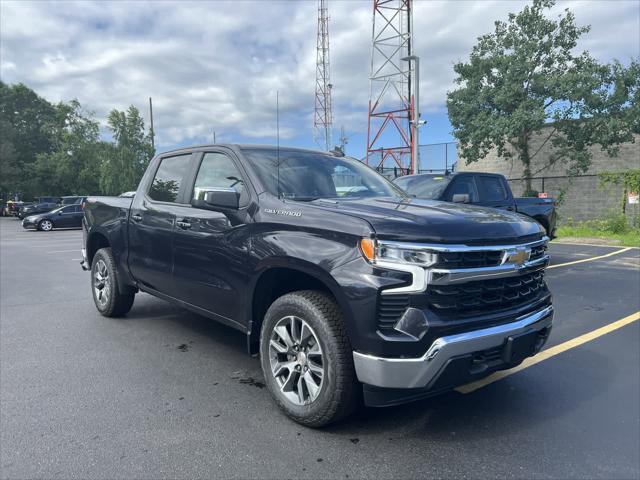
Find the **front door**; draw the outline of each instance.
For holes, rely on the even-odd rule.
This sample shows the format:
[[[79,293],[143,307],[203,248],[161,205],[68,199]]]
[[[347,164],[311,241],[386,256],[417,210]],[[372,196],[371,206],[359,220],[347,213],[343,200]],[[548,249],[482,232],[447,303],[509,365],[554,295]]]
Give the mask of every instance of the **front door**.
[[[137,193],[131,206],[129,222],[129,268],[135,279],[143,285],[170,296],[175,296],[175,286],[172,278],[173,256],[173,234],[176,218],[176,211],[180,211],[185,178],[189,171],[191,154],[163,157],[156,161],[156,169],[153,179],[140,186],[142,190]]]
[[[222,209],[214,211],[187,206],[183,206],[178,214],[174,242],[174,279],[179,292],[179,298],[219,316],[235,324],[242,316],[241,312],[245,305],[241,296],[248,282],[246,263],[249,250],[249,233],[248,224],[250,220],[247,207],[250,199],[249,189],[235,159],[225,151],[203,153],[193,186],[190,190],[190,198],[200,198],[205,191],[223,188],[235,188],[240,194],[240,206],[238,210]]]
[[[78,206],[74,205],[70,205],[62,208],[58,213],[58,217],[54,219],[54,225],[58,228],[62,228],[77,227],[81,226],[81,224],[83,213],[78,211]]]

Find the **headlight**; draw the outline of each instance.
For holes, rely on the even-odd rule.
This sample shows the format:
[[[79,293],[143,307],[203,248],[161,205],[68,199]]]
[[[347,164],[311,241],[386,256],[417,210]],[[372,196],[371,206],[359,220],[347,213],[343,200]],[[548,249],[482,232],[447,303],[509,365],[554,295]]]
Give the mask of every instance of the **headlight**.
[[[360,243],[361,252],[366,259],[373,263],[384,262],[407,264],[428,267],[437,263],[438,258],[437,253],[423,249],[419,249],[408,244],[397,242],[390,243],[380,242],[370,239],[362,239]]]

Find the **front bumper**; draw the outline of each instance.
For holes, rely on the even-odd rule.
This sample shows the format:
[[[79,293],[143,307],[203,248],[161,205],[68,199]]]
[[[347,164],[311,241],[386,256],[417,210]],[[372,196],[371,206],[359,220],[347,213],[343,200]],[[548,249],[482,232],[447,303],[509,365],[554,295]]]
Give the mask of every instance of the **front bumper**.
[[[359,381],[369,386],[391,389],[420,389],[426,392],[431,390],[438,391],[451,388],[486,375],[496,370],[508,368],[521,362],[525,357],[533,355],[541,349],[550,333],[554,311],[551,305],[538,311],[519,317],[514,322],[487,328],[441,337],[434,341],[423,356],[416,358],[393,358],[373,356],[355,351],[353,355],[356,373]],[[524,342],[519,340],[525,336],[529,337]]]
[[[22,227],[26,229],[36,229],[37,227],[37,223],[30,220],[29,221],[29,217],[22,219]]]

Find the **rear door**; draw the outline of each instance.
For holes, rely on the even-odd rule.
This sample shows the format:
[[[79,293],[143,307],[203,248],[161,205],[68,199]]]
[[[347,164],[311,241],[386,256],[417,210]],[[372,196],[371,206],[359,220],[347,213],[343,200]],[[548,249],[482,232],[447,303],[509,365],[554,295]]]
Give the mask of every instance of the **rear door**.
[[[481,175],[476,176],[476,182],[480,199],[480,204],[484,206],[512,211],[514,210],[514,202],[510,194],[510,190],[504,178],[496,175]]]
[[[189,199],[202,197],[204,191],[233,188],[240,193],[239,210],[223,209],[215,211],[196,208],[189,205],[182,205],[177,212],[177,225],[174,236],[174,277],[179,299],[218,315],[222,321],[238,326],[244,304],[241,296],[249,280],[246,265],[249,248],[249,233],[248,224],[251,220],[247,210],[251,195],[248,183],[239,163],[231,152],[221,149],[199,154],[194,171],[195,177],[189,190]]]
[[[177,155],[168,155],[155,160],[155,164],[150,166],[155,173],[142,184],[133,201],[129,216],[129,268],[135,279],[143,285],[166,295],[175,296],[175,286],[172,279],[173,259],[173,234],[176,218],[176,212],[180,211],[184,196],[185,179],[189,171],[192,157],[191,153]]]

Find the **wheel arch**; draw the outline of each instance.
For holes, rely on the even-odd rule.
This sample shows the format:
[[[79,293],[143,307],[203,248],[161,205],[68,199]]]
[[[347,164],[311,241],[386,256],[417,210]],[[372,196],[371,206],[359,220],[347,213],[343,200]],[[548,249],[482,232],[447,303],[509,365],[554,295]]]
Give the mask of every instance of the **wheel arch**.
[[[328,272],[316,265],[302,260],[293,262],[289,257],[280,261],[271,261],[269,265],[259,270],[251,286],[247,312],[248,324],[248,348],[250,354],[257,354],[259,350],[259,343],[260,331],[266,312],[271,304],[278,298],[288,293],[304,290],[318,290],[329,294],[336,302],[347,322],[351,315],[347,302],[342,293],[339,285]]]
[[[93,232],[88,235],[86,246],[86,256],[89,266],[91,266],[95,254],[99,249],[104,248],[109,248],[111,245],[106,235],[100,232]]]

